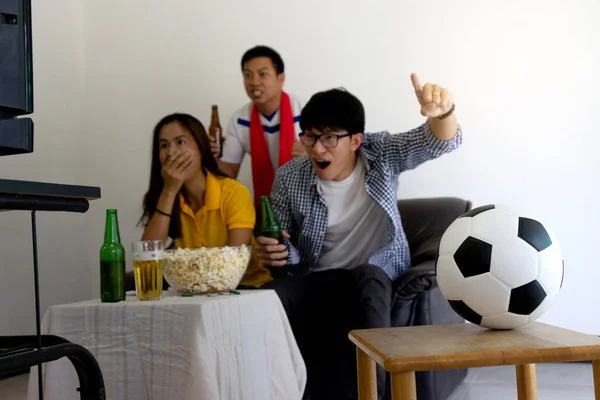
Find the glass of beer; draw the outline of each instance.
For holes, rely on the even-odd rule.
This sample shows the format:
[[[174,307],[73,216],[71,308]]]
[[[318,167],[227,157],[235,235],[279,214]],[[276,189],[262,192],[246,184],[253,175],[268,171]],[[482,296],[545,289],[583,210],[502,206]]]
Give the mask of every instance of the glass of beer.
[[[145,241],[137,241],[132,243],[132,248],[136,294],[138,299],[143,301],[150,300],[158,300],[161,298],[163,278],[161,263],[164,252],[164,240],[147,240]]]

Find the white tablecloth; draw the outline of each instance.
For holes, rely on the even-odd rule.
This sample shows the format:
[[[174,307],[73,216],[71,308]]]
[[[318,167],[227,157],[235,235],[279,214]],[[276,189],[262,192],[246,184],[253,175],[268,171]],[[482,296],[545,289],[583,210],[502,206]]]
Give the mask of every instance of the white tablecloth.
[[[275,292],[265,291],[242,291],[240,295],[182,297],[167,291],[159,301],[141,302],[131,295],[127,295],[127,301],[118,303],[102,303],[98,300],[50,307],[43,318],[42,333],[61,336],[72,342],[85,346],[96,358],[104,376],[107,400],[199,400],[262,400],[277,399],[288,400],[301,399],[306,382],[306,369],[282,306]],[[74,368],[68,359],[64,358],[43,366],[44,400],[79,400],[78,381]],[[28,394],[28,400],[38,400],[37,377],[37,366],[31,369]]]

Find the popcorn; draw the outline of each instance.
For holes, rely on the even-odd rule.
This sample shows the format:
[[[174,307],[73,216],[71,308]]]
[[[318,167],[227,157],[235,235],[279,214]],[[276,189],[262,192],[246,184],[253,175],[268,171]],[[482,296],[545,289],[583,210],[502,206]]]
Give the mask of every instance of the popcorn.
[[[244,245],[237,247],[224,247],[189,249],[178,249],[174,251],[165,251],[162,263],[163,272],[168,284],[182,294],[199,294],[215,292],[225,292],[235,289],[241,280],[249,263],[251,255],[251,247]]]

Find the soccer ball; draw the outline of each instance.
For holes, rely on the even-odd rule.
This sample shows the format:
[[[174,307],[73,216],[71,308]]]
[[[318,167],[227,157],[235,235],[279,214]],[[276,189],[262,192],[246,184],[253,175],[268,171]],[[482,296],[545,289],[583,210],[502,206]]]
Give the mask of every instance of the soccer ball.
[[[561,249],[551,231],[540,222],[534,219],[520,216],[508,207],[497,205],[488,205],[475,208],[456,219],[442,235],[436,267],[437,280],[441,291],[455,312],[469,322],[491,329],[511,329],[526,325],[543,315],[549,308],[562,286],[564,275],[564,263]]]

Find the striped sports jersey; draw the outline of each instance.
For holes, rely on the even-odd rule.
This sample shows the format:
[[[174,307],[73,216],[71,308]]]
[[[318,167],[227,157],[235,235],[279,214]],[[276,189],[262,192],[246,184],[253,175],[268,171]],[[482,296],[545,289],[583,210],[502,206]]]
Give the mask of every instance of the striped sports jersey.
[[[226,131],[226,139],[223,144],[223,155],[221,161],[233,164],[242,164],[245,154],[250,154],[250,119],[252,103],[250,102],[235,112],[228,124]],[[265,134],[274,171],[278,169],[279,148],[280,114],[278,109],[274,114],[267,116],[261,113],[261,120]],[[299,121],[302,108],[305,104],[295,96],[290,94],[291,105],[294,117],[296,138],[298,138],[300,131]]]

